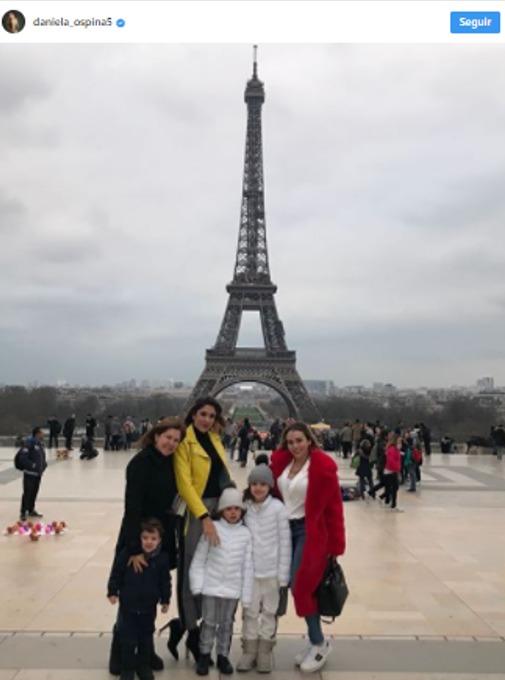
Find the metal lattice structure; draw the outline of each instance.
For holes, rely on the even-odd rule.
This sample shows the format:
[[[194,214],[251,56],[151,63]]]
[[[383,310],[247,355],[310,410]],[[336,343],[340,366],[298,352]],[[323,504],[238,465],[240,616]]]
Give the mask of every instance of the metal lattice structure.
[[[287,349],[283,325],[279,318],[274,298],[277,288],[271,281],[267,251],[264,194],[261,112],[265,99],[264,84],[258,79],[255,47],[253,77],[246,83],[245,102],[247,106],[247,128],[240,225],[236,261],[233,280],[226,287],[229,297],[223,320],[214,347],[206,351],[206,366],[191,395],[188,404],[200,397],[208,395],[216,396],[227,387],[240,382],[257,382],[271,387],[285,400],[290,416],[312,421],[318,418],[317,410],[296,369],[296,353]],[[265,348],[238,348],[237,343],[243,311],[259,311]]]

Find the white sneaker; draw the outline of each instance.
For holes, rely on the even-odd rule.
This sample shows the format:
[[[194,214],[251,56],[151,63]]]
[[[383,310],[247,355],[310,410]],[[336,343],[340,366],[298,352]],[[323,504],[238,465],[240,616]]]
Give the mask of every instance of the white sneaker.
[[[394,508],[391,508],[392,511],[398,513],[403,513],[404,511],[404,510],[400,508],[398,506]]]
[[[303,661],[309,652],[312,647],[312,646],[309,640],[306,644],[305,649],[301,652],[295,656],[294,660],[297,667],[300,667]]]
[[[300,665],[300,670],[303,672],[310,673],[318,671],[319,669],[323,667],[331,651],[331,648],[327,640],[320,646],[312,645],[308,653]]]

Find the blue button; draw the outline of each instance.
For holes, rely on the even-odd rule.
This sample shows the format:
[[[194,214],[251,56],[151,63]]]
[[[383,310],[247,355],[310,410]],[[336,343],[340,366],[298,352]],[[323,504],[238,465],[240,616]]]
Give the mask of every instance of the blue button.
[[[451,12],[451,33],[493,33],[495,34],[500,33],[500,12]]]

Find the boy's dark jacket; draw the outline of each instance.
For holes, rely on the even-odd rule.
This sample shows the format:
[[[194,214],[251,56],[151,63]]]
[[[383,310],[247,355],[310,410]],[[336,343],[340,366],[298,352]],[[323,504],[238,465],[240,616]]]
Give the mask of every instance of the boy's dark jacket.
[[[20,463],[25,474],[33,476],[41,477],[47,467],[46,455],[43,443],[36,436],[29,436],[26,440],[22,448],[20,456]]]
[[[125,548],[119,552],[114,561],[108,583],[107,596],[119,596],[120,610],[133,612],[148,613],[155,609],[157,604],[169,604],[171,593],[171,581],[168,556],[164,551],[150,557],[146,555],[148,565],[140,573],[136,573],[132,566],[126,566],[130,556]]]

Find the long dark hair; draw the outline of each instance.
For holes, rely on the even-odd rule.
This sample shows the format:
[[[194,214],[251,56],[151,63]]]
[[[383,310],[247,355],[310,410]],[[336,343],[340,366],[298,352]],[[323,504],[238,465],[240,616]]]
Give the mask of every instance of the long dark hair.
[[[170,429],[178,430],[181,434],[181,441],[184,439],[186,432],[185,426],[179,417],[166,417],[154,426],[140,438],[137,444],[137,448],[141,449],[146,447],[155,445],[155,438]]]
[[[184,424],[187,426],[191,425],[193,421],[193,417],[199,410],[205,406],[210,406],[214,408],[216,412],[216,422],[221,423],[223,422],[222,415],[222,407],[218,401],[214,398],[210,396],[198,398],[189,410],[184,420]]]

